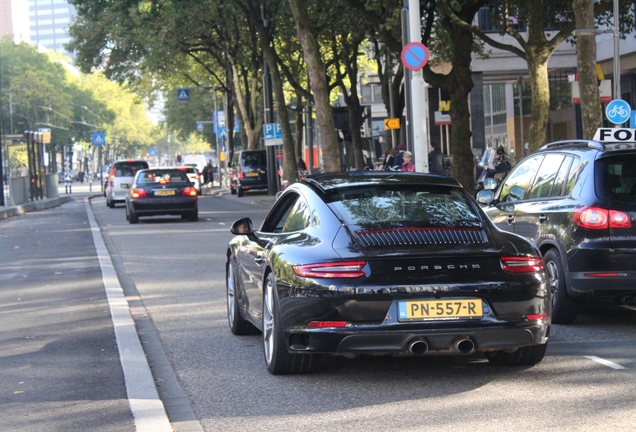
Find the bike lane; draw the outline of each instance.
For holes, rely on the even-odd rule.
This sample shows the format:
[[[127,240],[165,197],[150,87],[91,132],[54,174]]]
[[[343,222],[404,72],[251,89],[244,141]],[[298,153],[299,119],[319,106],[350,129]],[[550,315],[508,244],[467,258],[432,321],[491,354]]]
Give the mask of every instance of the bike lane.
[[[95,234],[82,197],[76,195],[75,200],[60,207],[0,221],[0,371],[0,430],[76,430],[111,431],[153,430],[153,423],[143,422],[144,413],[134,408],[139,401],[129,400],[131,392],[137,394],[124,375],[121,358],[130,358],[131,348],[117,340],[113,316],[117,312],[108,301],[112,294],[112,286],[106,296],[105,283],[118,285],[117,280],[107,282],[99,263],[105,258],[97,255]],[[143,358],[128,375],[143,375]],[[130,323],[119,321],[117,332],[130,331]],[[118,302],[127,309],[123,294]]]

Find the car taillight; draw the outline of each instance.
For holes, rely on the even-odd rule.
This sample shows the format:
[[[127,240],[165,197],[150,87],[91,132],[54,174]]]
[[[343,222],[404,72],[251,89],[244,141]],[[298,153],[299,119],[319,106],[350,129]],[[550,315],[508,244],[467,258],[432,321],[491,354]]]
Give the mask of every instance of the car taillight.
[[[200,175],[198,174],[196,174],[194,175],[193,176],[194,179],[199,179],[200,177]]]
[[[610,228],[628,228],[632,227],[630,217],[627,213],[619,211],[609,210],[609,216]]]
[[[114,187],[115,169],[115,167],[113,167],[111,168],[110,179],[111,177],[110,183],[111,187]]]
[[[356,278],[366,275],[362,269],[366,264],[366,261],[350,261],[348,262],[342,262],[324,263],[295,266],[293,268],[294,272],[299,276],[318,278]]]
[[[509,272],[514,273],[529,273],[540,272],[544,271],[544,262],[542,258],[538,257],[521,257],[511,256],[509,257],[501,257],[501,264],[503,269]]]
[[[535,321],[548,319],[548,314],[544,313],[540,313],[542,314],[532,314],[526,315],[526,318],[530,321]]]
[[[627,228],[631,227],[631,221],[629,215],[624,212],[613,210],[608,210],[603,208],[587,206],[576,210],[573,213],[573,219],[576,224],[584,228],[591,229],[623,228]]]
[[[348,324],[347,323],[346,321],[312,321],[308,323],[307,322],[307,327],[316,328],[321,328],[338,327],[336,328],[344,327]]]
[[[134,188],[131,191],[131,196],[134,198],[146,197],[147,195],[145,191],[146,190]]]
[[[238,178],[242,178],[241,179],[245,177],[243,172],[242,171],[237,174]]]
[[[197,192],[195,188],[191,187],[186,187],[183,192],[183,195],[188,196],[197,196]]]

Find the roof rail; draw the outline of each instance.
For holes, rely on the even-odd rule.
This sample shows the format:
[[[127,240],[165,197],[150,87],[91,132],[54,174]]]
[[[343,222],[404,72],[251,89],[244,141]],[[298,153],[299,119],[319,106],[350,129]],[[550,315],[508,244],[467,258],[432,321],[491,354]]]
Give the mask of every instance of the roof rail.
[[[594,149],[601,150],[605,150],[605,146],[601,143],[596,141],[590,140],[586,140],[576,139],[574,140],[565,140],[549,143],[541,147],[540,150],[543,150],[557,147],[566,146],[588,147]]]

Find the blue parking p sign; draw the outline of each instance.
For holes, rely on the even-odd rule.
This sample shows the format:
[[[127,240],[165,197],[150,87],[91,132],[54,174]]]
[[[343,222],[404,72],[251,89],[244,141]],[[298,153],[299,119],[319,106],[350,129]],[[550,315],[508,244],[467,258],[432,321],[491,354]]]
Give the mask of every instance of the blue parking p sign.
[[[272,123],[263,125],[265,142],[265,146],[274,145],[282,145],[283,143],[282,131],[281,127],[279,123]]]

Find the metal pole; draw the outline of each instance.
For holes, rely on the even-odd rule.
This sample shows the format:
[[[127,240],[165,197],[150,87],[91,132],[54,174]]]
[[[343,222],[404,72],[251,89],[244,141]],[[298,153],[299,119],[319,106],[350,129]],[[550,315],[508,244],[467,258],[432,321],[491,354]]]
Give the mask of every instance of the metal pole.
[[[272,86],[270,72],[266,57],[263,54],[263,91],[264,95],[263,99],[264,103],[264,115],[265,123],[268,124],[274,123]],[[277,166],[275,146],[266,146],[267,162],[268,192],[270,196],[275,195],[278,191]],[[262,18],[266,33],[268,32],[268,22],[265,5],[264,3],[262,6]]]
[[[411,78],[412,74],[410,69],[404,68],[404,90],[406,114],[406,123],[403,129],[405,132],[404,137],[406,142],[407,148],[412,149],[413,138],[412,131],[412,106],[411,83]],[[408,4],[409,0],[404,0],[404,6],[401,11],[402,33],[402,39],[403,47],[407,45],[410,41],[409,24],[409,11]]]
[[[519,101],[520,123],[520,131],[521,153],[521,157],[522,159],[525,155],[524,131],[524,124],[523,101],[523,91],[522,87],[523,83],[521,75],[518,80],[519,94]]]
[[[395,110],[395,105],[393,97],[392,80],[392,58],[390,50],[386,46],[386,54],[385,59],[388,87],[389,99],[390,117],[394,119],[396,115]],[[398,135],[398,129],[391,129],[390,131],[391,133],[392,147],[397,147]]]
[[[614,24],[613,26],[614,48],[614,68],[613,72],[614,78],[614,99],[620,99],[622,95],[621,96],[620,74],[621,70],[620,61],[620,44],[619,21],[619,0],[614,0],[613,5]],[[615,126],[619,128],[619,125]]]
[[[423,78],[423,73],[421,69],[411,71],[411,112],[409,128],[412,138],[409,149],[413,152],[413,158],[416,172],[429,173],[428,158],[428,101],[426,84]],[[409,0],[409,26],[410,42],[421,42],[420,0]]]

